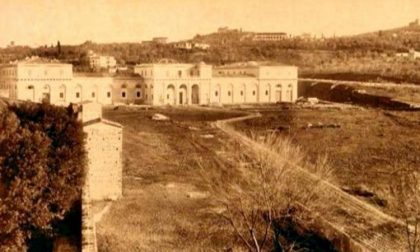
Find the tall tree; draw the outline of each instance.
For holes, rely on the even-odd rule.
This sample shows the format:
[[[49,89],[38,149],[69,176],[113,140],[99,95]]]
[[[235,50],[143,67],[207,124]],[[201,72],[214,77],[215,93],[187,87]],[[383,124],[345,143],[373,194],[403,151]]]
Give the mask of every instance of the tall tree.
[[[84,149],[84,135],[81,124],[70,110],[45,104],[30,104],[12,107],[8,111],[0,114],[0,251],[19,251],[23,250],[33,231],[41,231],[52,234],[52,222],[63,218],[65,214],[76,200],[80,199],[86,161],[86,153]]]
[[[61,54],[61,46],[60,41],[57,41],[57,56],[60,56]]]

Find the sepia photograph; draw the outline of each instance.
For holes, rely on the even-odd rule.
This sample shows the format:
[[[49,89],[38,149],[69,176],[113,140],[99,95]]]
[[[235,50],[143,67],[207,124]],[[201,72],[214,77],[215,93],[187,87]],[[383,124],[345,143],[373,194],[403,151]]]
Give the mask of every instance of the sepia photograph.
[[[420,0],[58,0],[0,0],[0,252],[161,252],[183,251],[260,252],[420,252]]]

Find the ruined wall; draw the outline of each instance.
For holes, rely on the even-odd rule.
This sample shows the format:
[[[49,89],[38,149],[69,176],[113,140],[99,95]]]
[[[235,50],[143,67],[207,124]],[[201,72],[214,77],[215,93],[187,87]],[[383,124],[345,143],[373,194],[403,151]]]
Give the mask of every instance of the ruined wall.
[[[86,148],[88,152],[88,163],[89,169],[88,176],[90,180],[90,196],[92,200],[103,200],[110,199],[114,200],[122,196],[122,129],[121,125],[103,120],[84,127],[87,137]]]

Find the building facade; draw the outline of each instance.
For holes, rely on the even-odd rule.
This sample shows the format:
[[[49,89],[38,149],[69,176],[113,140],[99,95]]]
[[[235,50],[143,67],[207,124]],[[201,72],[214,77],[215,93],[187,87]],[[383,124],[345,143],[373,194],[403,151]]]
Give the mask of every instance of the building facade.
[[[96,70],[105,69],[112,69],[116,68],[117,63],[115,58],[112,56],[97,55],[91,51],[88,53],[89,64],[92,69],[98,69]]]
[[[134,74],[125,76],[110,76],[94,74],[73,74],[72,65],[53,63],[17,63],[0,66],[0,95],[13,99],[34,101],[39,102],[45,101],[58,105],[65,105],[87,101],[95,102],[103,105],[114,104],[182,105],[201,105],[217,103],[224,104],[259,103],[294,102],[297,98],[297,67],[291,66],[258,64],[254,62],[243,63],[214,67],[203,63],[195,64],[168,63],[135,65]]]
[[[287,34],[283,32],[273,32],[271,33],[255,33],[253,36],[252,40],[257,41],[280,41],[285,39],[286,37],[287,39]]]
[[[291,66],[265,66],[254,63],[240,64],[213,68],[211,65],[201,63],[196,65],[192,64],[146,64],[135,66],[135,72],[142,77],[142,81],[139,87],[148,87],[150,98],[147,103],[153,105],[184,105],[195,104],[199,105],[216,103],[225,104],[258,103],[294,102],[297,98],[297,67]]]

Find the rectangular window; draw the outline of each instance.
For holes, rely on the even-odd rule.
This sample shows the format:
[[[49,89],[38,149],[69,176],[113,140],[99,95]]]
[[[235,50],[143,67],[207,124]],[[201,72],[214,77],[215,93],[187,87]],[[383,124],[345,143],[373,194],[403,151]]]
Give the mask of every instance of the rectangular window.
[[[95,98],[95,92],[92,92],[91,96],[93,97],[91,98]]]
[[[137,91],[136,95],[139,99],[141,96],[141,92],[139,91]]]
[[[121,94],[122,98],[125,98],[126,96],[126,92],[124,90]]]
[[[78,92],[76,92],[76,98],[80,98],[80,93]]]
[[[111,92],[107,92],[107,97],[110,98],[111,96]]]
[[[63,99],[64,97],[64,93],[62,92],[61,91],[59,95],[60,99]]]
[[[218,96],[218,91],[215,91],[215,96]]]

